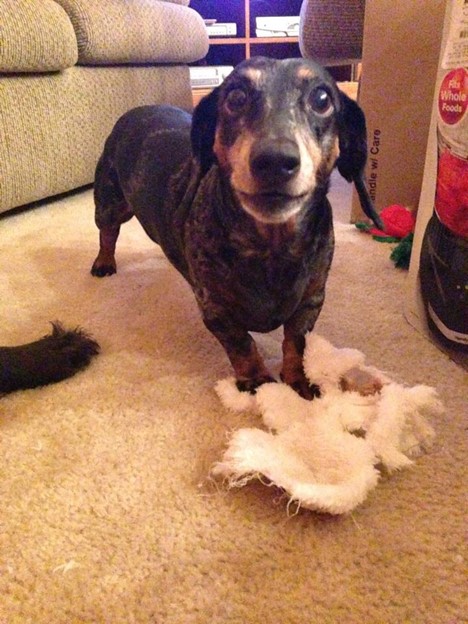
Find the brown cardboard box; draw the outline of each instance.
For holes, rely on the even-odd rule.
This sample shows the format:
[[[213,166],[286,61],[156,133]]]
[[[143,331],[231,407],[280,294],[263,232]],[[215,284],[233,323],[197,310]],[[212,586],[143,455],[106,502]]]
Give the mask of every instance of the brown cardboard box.
[[[379,212],[387,205],[398,203],[411,208],[417,208],[421,189],[428,133],[441,39],[445,6],[445,0],[373,0],[366,3],[364,31],[362,73],[359,102],[366,115],[368,136],[368,162],[366,175],[371,195]],[[360,220],[363,216],[356,193],[353,193],[352,221]]]

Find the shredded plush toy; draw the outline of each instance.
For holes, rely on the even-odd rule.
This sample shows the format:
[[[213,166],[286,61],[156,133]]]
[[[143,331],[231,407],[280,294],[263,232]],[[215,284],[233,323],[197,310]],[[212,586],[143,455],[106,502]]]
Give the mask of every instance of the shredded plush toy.
[[[322,397],[311,401],[304,400],[289,387],[280,383],[264,384],[254,395],[238,392],[233,378],[218,382],[216,390],[224,406],[235,411],[253,410],[262,416],[264,427],[239,429],[233,433],[222,460],[214,465],[211,473],[226,479],[230,486],[243,486],[253,479],[267,480],[284,489],[290,499],[302,507],[333,514],[347,513],[364,501],[367,495],[377,484],[380,474],[376,466],[382,466],[390,472],[412,464],[411,458],[419,455],[430,447],[435,433],[425,417],[439,415],[444,410],[435,390],[427,386],[406,387],[396,383],[375,368],[364,365],[364,354],[356,350],[336,348],[320,336],[309,334],[304,359],[304,368],[309,379],[320,385]],[[356,372],[377,381],[378,391],[364,396],[356,391],[348,391],[345,380]]]

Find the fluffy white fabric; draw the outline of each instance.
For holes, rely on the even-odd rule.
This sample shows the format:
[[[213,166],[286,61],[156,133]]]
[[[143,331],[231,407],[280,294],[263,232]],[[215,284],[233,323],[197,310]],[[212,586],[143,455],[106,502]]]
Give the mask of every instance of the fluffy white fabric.
[[[367,495],[377,484],[380,474],[376,466],[382,466],[390,472],[413,464],[411,459],[429,448],[435,434],[426,417],[441,415],[443,408],[434,389],[427,386],[406,387],[396,383],[379,370],[365,365],[365,356],[357,350],[336,348],[320,336],[309,334],[304,358],[304,368],[309,380],[321,386],[322,397],[311,401],[304,400],[285,384],[275,383],[263,385],[254,395],[238,392],[233,378],[219,381],[215,388],[223,404],[231,410],[259,412],[266,428],[244,428],[234,432],[222,459],[211,469],[214,475],[226,478],[230,486],[243,486],[253,479],[266,478],[284,490],[299,506],[333,514],[347,513],[364,501]],[[341,390],[340,381],[347,372],[356,367],[370,373],[383,384],[382,390],[370,396],[362,396],[358,392]]]

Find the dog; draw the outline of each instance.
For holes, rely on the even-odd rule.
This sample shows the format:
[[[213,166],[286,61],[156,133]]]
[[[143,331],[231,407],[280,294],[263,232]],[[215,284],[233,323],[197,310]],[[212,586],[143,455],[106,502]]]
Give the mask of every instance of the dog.
[[[9,393],[20,389],[33,388],[60,381],[71,376],[88,365],[93,357],[98,354],[100,348],[98,343],[85,332],[79,329],[67,330],[58,322],[54,322],[51,333],[34,342],[14,347],[0,347],[0,395]]]
[[[354,181],[365,212],[378,227],[383,227],[366,190],[363,172],[367,156],[365,116],[357,104],[339,90],[331,76],[319,65],[304,59],[277,60],[257,56],[239,64],[221,85],[200,101],[192,116],[180,109],[166,106],[146,106],[133,109],[121,117],[107,140],[97,166],[94,191],[96,224],[100,232],[100,248],[90,273],[100,277],[116,273],[115,248],[121,225],[135,215],[151,239],[160,245],[169,260],[191,285],[205,325],[223,346],[235,372],[237,388],[253,393],[260,385],[274,380],[258,351],[250,332],[269,332],[284,325],[282,379],[307,400],[319,394],[319,389],[308,382],[302,368],[306,334],[313,329],[324,301],[325,287],[334,249],[334,240],[331,207],[327,199],[330,175],[335,166],[346,180]]]

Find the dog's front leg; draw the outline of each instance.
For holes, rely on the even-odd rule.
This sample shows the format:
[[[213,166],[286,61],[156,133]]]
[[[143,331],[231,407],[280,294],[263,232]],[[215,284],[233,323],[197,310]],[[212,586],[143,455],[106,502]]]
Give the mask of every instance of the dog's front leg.
[[[322,307],[324,298],[324,293],[320,293],[305,299],[302,305],[284,325],[283,354],[283,361],[281,373],[281,380],[291,386],[299,395],[308,400],[315,398],[320,396],[320,388],[315,384],[311,384],[305,375],[303,363],[306,341],[305,337],[308,332],[312,330],[318,317]]]
[[[305,346],[305,336],[302,334],[297,334],[293,329],[289,328],[285,324],[285,331],[283,343],[283,363],[281,373],[281,380],[291,386],[299,395],[308,400],[315,398],[320,396],[320,389],[317,385],[309,383],[304,372],[303,361]]]
[[[255,342],[247,331],[242,328],[231,325],[228,320],[224,321],[218,318],[214,319],[203,318],[205,325],[224,347],[235,373],[237,386],[239,390],[254,393],[257,388],[265,383],[276,381],[267,369],[261,356],[258,352]]]

